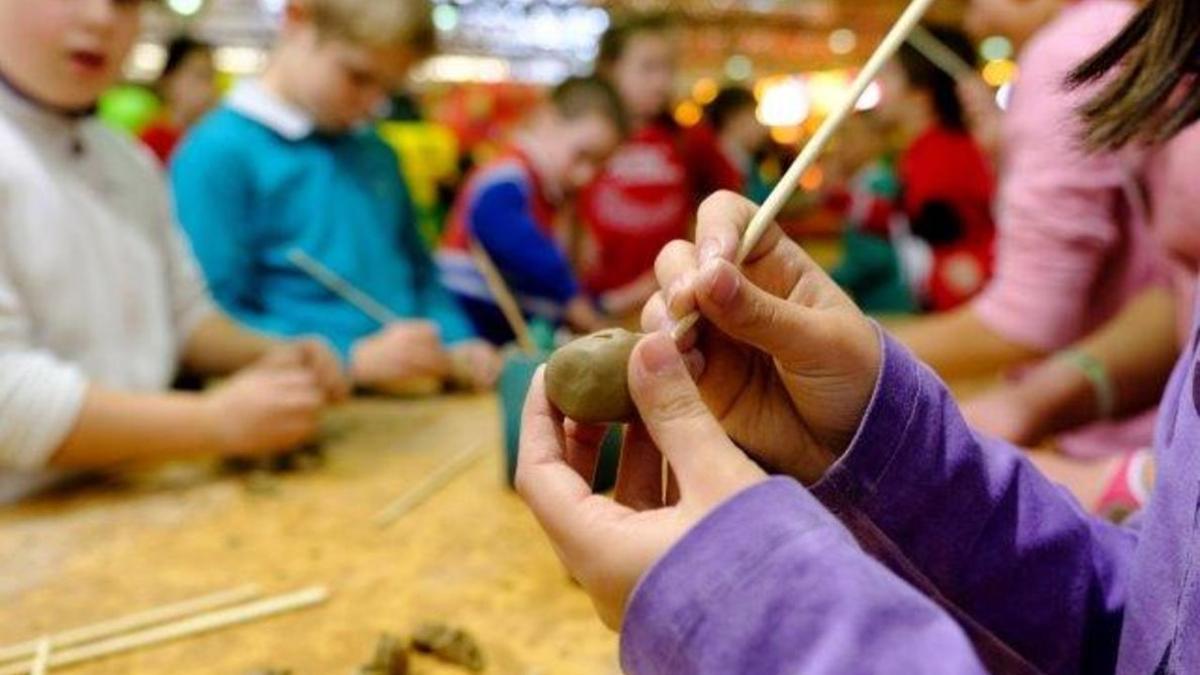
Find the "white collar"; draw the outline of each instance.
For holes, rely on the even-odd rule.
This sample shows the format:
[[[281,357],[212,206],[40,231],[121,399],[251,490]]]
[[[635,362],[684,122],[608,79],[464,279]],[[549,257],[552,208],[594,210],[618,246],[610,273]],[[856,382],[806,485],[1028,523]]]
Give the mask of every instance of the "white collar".
[[[233,110],[267,127],[289,141],[299,141],[312,134],[317,127],[311,115],[299,107],[284,100],[264,87],[260,81],[248,80],[237,85],[227,100],[227,105]]]

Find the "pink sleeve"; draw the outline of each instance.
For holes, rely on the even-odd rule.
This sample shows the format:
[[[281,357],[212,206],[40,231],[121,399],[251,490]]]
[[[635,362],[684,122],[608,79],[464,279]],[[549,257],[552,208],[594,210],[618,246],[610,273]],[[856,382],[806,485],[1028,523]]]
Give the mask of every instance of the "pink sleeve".
[[[1093,90],[1067,91],[1063,85],[1066,73],[1122,24],[1116,18],[1105,18],[1112,30],[1102,35],[1102,28],[1058,25],[1032,41],[1020,60],[1020,80],[1005,123],[1005,164],[998,202],[995,276],[972,307],[980,318],[991,328],[1013,342],[1048,352],[1072,343],[1108,318],[1131,291],[1129,284],[1148,276],[1135,270],[1146,239],[1132,229],[1124,192],[1134,174],[1115,154],[1087,154],[1079,143],[1081,128],[1076,111]],[[1113,287],[1112,278],[1122,277]]]

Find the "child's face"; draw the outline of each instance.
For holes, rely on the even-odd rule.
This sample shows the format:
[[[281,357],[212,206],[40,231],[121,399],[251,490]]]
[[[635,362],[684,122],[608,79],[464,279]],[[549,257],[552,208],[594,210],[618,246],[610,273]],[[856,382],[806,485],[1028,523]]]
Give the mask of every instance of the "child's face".
[[[619,132],[612,121],[600,114],[589,114],[573,120],[553,116],[550,131],[545,138],[543,147],[548,151],[552,165],[549,169],[557,176],[561,176],[561,187],[565,193],[572,194],[593,181],[620,142]]]
[[[646,32],[631,36],[620,57],[611,66],[611,78],[630,116],[636,119],[650,119],[666,110],[671,100],[676,70],[676,50],[673,38],[665,33]]]
[[[215,80],[216,73],[212,55],[205,51],[196,51],[189,55],[164,84],[164,94],[173,113],[182,120],[196,120],[214,105],[217,99],[217,92]]]
[[[886,64],[880,73],[879,80],[881,91],[881,98],[877,110],[880,117],[885,123],[896,124],[902,119],[906,110],[911,106],[915,105],[914,97],[915,93],[911,87],[903,67],[893,59]]]
[[[118,79],[125,58],[139,32],[141,0],[0,0],[0,69],[18,88],[44,104],[67,109],[85,108],[94,104],[102,93]]]
[[[400,86],[416,58],[412,51],[403,47],[369,48],[334,39],[320,39],[313,32],[309,35],[307,48],[289,50],[286,57],[294,61],[291,66],[304,76],[296,78],[296,95],[301,103],[314,117],[318,127],[326,131],[341,132],[368,121],[379,113],[391,94]]]
[[[758,121],[755,108],[748,106],[737,112],[727,123],[727,133],[744,150],[752,154],[760,150],[769,139],[769,130]]]

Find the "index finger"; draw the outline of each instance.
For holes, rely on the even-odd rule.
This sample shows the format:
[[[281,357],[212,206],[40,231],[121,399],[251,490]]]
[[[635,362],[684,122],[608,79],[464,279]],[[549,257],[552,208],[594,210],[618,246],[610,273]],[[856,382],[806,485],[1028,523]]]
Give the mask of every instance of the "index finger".
[[[700,206],[697,217],[696,242],[701,255],[701,264],[707,261],[707,252],[714,249],[719,250],[721,258],[733,262],[745,231],[759,208],[755,203],[733,192],[722,191],[709,196]],[[772,222],[744,262],[750,263],[761,257],[774,248],[783,234],[778,226]]]

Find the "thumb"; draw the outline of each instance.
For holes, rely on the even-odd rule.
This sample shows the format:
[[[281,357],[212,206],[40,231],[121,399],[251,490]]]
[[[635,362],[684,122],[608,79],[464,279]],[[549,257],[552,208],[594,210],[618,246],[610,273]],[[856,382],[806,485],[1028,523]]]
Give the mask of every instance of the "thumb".
[[[713,260],[703,265],[697,280],[697,302],[703,315],[722,332],[735,340],[749,344],[784,363],[802,364],[827,354],[823,350],[829,343],[825,322],[814,316],[816,311],[795,302],[774,296],[755,285],[735,266],[725,260]]]
[[[684,497],[697,492],[713,496],[713,488],[723,495],[732,487],[742,487],[763,474],[735,445],[703,402],[685,363],[668,334],[657,332],[646,336],[635,349],[630,359],[629,374],[630,391],[647,431],[675,471]]]

